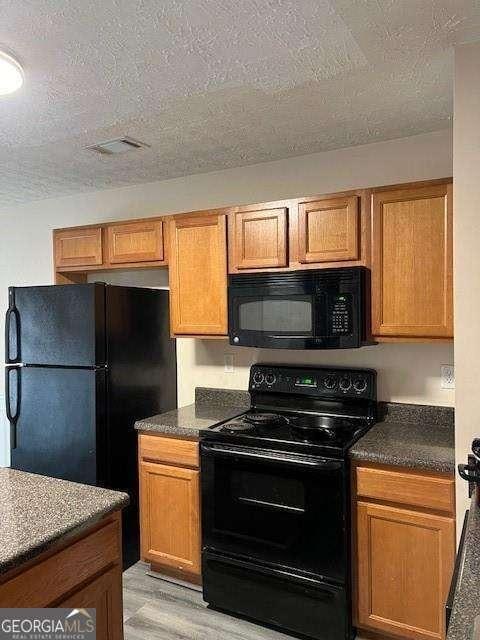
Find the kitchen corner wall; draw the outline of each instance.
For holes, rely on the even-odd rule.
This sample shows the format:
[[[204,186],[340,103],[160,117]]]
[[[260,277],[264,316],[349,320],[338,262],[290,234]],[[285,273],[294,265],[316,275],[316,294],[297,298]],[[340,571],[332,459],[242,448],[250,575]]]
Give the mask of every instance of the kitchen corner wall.
[[[15,207],[2,208],[0,195],[0,306],[5,310],[7,303],[7,287],[51,283],[53,277],[51,232],[53,228],[162,214],[332,192],[363,187],[452,176],[452,135],[450,129],[405,138],[177,179],[40,201]],[[338,364],[375,367],[380,373],[379,385],[380,397],[385,400],[445,405],[453,405],[453,392],[440,390],[440,365],[453,363],[453,346],[446,344],[391,344],[350,351],[317,352],[258,351],[253,349],[231,348],[226,341],[204,341],[183,339],[178,341],[179,405],[192,401],[195,386],[204,385],[246,388],[248,367],[255,360]],[[165,272],[152,271],[148,276],[142,272],[123,273],[121,282],[149,286],[165,285]],[[8,462],[7,428],[3,423],[0,438],[0,464]],[[224,352],[235,354],[235,373],[224,373]],[[129,157],[111,159],[116,162],[135,162]],[[0,355],[3,360],[2,343]]]
[[[472,438],[480,436],[480,402],[479,395],[480,361],[480,178],[480,43],[458,47],[455,56],[454,139],[454,246],[455,264],[454,269],[455,283],[455,326],[457,402],[456,407],[456,463],[465,462],[471,446]],[[464,512],[468,506],[467,483],[460,480],[456,483],[457,493],[457,534],[460,535]]]

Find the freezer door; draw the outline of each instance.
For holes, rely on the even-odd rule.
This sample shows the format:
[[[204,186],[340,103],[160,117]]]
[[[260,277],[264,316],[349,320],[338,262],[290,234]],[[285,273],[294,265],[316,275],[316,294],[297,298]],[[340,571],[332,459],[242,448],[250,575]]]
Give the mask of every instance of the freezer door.
[[[105,286],[101,284],[60,285],[29,287],[10,287],[9,292],[9,307],[6,318],[6,363],[22,362],[28,364],[66,366],[75,367],[101,365],[105,365]]]
[[[105,371],[33,367],[13,368],[5,369],[8,380],[7,413],[16,418],[16,424],[12,427],[16,434],[11,448],[11,468],[83,483],[104,485],[108,482],[104,406]]]

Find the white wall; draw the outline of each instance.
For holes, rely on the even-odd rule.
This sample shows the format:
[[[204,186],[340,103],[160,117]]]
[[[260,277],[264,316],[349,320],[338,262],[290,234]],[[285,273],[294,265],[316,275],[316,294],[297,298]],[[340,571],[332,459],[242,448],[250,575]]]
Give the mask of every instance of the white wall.
[[[478,388],[480,373],[480,223],[480,43],[458,47],[455,57],[454,148],[453,164],[455,185],[454,195],[455,297],[455,354],[457,398],[456,407],[456,451],[457,463],[465,461],[473,438],[480,436],[480,398]],[[457,485],[457,522],[461,522],[467,503],[467,483],[459,481]]]
[[[241,168],[124,188],[41,201],[14,208],[2,208],[0,196],[0,306],[6,308],[8,285],[44,284],[52,281],[52,259],[51,230],[56,227],[64,227],[89,223],[292,197],[355,188],[442,177],[452,175],[452,148],[451,131],[447,130],[396,140],[317,154]],[[194,387],[198,385],[245,387],[247,367],[256,359],[339,363],[373,366],[380,371],[380,397],[387,400],[448,405],[454,404],[453,392],[439,390],[439,365],[453,362],[453,347],[448,345],[384,345],[358,351],[323,353],[262,352],[239,348],[235,350],[238,368],[234,374],[223,374],[223,351],[234,352],[224,341],[194,341],[184,339],[178,345],[179,404],[184,404],[192,400]],[[163,285],[165,276],[159,271],[149,276],[132,274],[132,285],[138,277],[145,284]],[[6,461],[7,438],[4,426],[3,441],[3,457],[0,450],[0,463]]]

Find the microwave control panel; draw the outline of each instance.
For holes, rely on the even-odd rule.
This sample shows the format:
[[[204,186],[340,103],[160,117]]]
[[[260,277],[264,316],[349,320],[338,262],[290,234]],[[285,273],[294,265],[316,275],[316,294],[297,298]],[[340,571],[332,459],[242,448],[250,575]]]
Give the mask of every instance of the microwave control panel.
[[[352,305],[351,294],[340,294],[338,295],[331,295],[329,302],[329,321],[328,334],[334,336],[339,336],[350,335],[352,332]]]

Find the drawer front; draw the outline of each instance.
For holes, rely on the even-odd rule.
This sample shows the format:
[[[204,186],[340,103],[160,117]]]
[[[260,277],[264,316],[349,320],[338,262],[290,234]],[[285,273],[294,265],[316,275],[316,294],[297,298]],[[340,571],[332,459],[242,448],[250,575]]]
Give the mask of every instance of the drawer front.
[[[99,529],[33,566],[0,585],[0,601],[2,607],[47,607],[80,584],[99,573],[107,567],[119,562],[121,556],[120,519],[109,522]]]
[[[145,461],[161,462],[170,464],[190,467],[195,468],[199,468],[199,446],[197,441],[185,440],[160,436],[154,436],[142,434],[139,437],[139,448],[140,458]]]
[[[357,467],[356,472],[357,495],[364,497],[452,513],[454,512],[454,478],[448,476],[420,474],[412,471],[380,469],[364,467]]]

